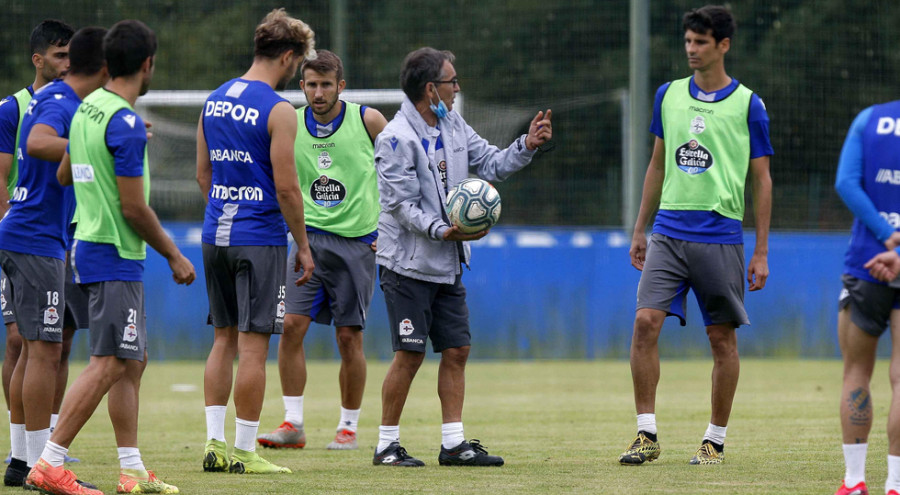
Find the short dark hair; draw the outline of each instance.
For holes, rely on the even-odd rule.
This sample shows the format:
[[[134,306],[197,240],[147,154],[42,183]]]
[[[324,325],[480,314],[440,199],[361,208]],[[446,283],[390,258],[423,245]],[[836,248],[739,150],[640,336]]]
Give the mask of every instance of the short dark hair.
[[[63,21],[52,19],[48,19],[43,21],[34,28],[31,34],[30,43],[31,52],[43,55],[50,46],[62,47],[67,45],[72,37],[75,31],[72,27]]]
[[[343,67],[341,59],[334,53],[328,50],[316,50],[316,58],[312,59],[305,59],[300,67],[301,80],[306,70],[312,70],[317,73],[324,74],[335,71],[338,83],[343,79]]]
[[[69,57],[70,63],[69,74],[93,75],[99,72],[105,64],[105,57],[103,47],[103,41],[107,31],[104,27],[86,27],[77,31],[72,38],[69,44]]]
[[[683,31],[690,30],[702,34],[712,34],[717,44],[726,38],[732,38],[736,29],[736,23],[730,11],[727,7],[719,5],[705,5],[707,6],[692,10],[686,13],[683,18]]]
[[[446,50],[440,51],[430,47],[424,47],[408,53],[403,62],[400,77],[401,88],[409,99],[414,102],[420,101],[424,95],[427,82],[439,81],[445,60],[453,63],[455,57],[453,53]]]
[[[157,47],[157,39],[155,33],[140,20],[124,20],[115,24],[106,34],[103,41],[103,47],[108,68],[111,78],[133,75],[139,71],[144,61],[155,54]]]
[[[315,58],[315,50],[314,31],[305,23],[301,20],[290,17],[283,8],[272,10],[256,28],[254,36],[254,56],[271,59],[279,57],[286,51],[293,50],[295,55],[307,58]]]

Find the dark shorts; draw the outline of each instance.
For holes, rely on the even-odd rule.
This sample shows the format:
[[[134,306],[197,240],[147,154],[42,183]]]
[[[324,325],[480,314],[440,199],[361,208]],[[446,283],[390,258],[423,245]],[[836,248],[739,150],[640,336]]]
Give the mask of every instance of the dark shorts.
[[[144,310],[144,290],[142,282],[130,281],[105,281],[83,285],[89,293],[90,315],[89,323],[91,352],[92,356],[114,356],[121,359],[143,361],[147,344],[146,321]]]
[[[76,330],[80,329],[89,328],[90,317],[89,312],[89,293],[86,287],[73,282],[73,270],[71,264],[67,262],[66,266],[65,285],[65,309],[63,323],[63,328],[72,328]]]
[[[398,274],[384,267],[379,267],[380,283],[385,297],[394,351],[402,350],[416,352],[426,352],[425,340],[430,337],[434,352],[440,352],[446,349],[462,347],[470,345],[471,339],[468,320],[469,314],[466,302],[466,291],[461,281],[461,276],[457,276],[454,284],[442,284],[422,281]]]
[[[685,315],[688,289],[693,290],[706,326],[732,323],[735,327],[750,324],[744,305],[744,256],[742,244],[712,244],[685,241],[654,233],[649,242],[637,294],[637,309],[647,308],[660,310],[679,318],[682,326],[686,325]]]
[[[56,258],[19,253],[0,249],[0,264],[7,276],[19,331],[23,338],[29,341],[62,342],[63,312],[65,305],[64,280],[65,274],[65,261]]]
[[[12,298],[11,286],[5,273],[0,269],[0,310],[2,313],[4,324],[8,325],[16,322],[14,306]]]
[[[207,322],[217,328],[236,326],[242,332],[250,331],[260,333],[279,334],[283,332],[286,256],[286,246],[237,246],[223,247],[202,243],[202,251],[210,310]]]
[[[845,273],[842,277],[843,287],[839,297],[839,306],[840,310],[851,307],[850,316],[853,323],[868,334],[878,337],[887,329],[890,319],[890,315],[893,310],[900,309],[900,289],[859,279]]]
[[[366,317],[373,295],[376,276],[375,253],[367,243],[335,235],[307,233],[315,265],[315,269],[309,282],[299,287],[293,283],[300,275],[294,269],[297,249],[296,244],[292,244],[291,254],[287,262],[285,307],[286,313],[309,316],[315,322],[326,325],[365,327]]]

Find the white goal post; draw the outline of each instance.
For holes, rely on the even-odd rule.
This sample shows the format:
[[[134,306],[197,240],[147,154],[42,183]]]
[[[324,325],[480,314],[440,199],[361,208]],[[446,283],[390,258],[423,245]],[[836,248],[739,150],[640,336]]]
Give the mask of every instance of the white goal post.
[[[151,90],[145,95],[139,98],[136,104],[136,108],[161,106],[176,107],[193,107],[200,108],[212,92],[201,90]],[[341,99],[355,103],[372,106],[383,105],[399,105],[403,100],[404,93],[398,89],[346,89],[341,94]],[[307,104],[304,93],[299,90],[291,90],[278,93],[293,105],[299,107]],[[458,113],[463,114],[464,100],[462,93],[456,93],[454,108]],[[390,115],[385,116],[390,119]]]
[[[152,183],[151,201],[161,218],[184,220],[202,219],[206,201],[200,193],[196,180],[196,141],[197,123],[204,104],[210,94],[211,90],[152,90],[137,100],[135,107],[138,113],[153,126],[149,130],[154,134],[149,143]],[[401,89],[346,89],[341,94],[341,99],[379,109],[389,121],[405,97]],[[299,90],[278,92],[293,105],[299,107],[307,104],[304,93]],[[463,102],[462,93],[458,93],[453,108],[462,114]]]

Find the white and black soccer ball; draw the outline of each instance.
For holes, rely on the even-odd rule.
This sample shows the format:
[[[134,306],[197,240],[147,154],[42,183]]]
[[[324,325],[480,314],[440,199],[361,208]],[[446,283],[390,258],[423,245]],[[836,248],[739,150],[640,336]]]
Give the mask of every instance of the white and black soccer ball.
[[[463,180],[450,190],[447,197],[447,211],[451,224],[458,226],[461,232],[470,234],[480,232],[495,225],[499,219],[501,211],[501,201],[500,196],[496,189],[488,182],[477,178],[468,178]]]

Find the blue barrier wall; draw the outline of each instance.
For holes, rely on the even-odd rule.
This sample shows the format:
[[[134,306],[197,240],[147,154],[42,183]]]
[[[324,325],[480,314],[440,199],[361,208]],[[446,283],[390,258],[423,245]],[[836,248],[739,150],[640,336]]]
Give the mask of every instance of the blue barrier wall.
[[[630,266],[628,255],[630,239],[619,230],[495,228],[488,237],[474,244],[471,271],[466,271],[463,279],[468,291],[473,341],[472,356],[478,358],[628,358],[639,272]],[[743,355],[771,356],[836,357],[836,316],[843,253],[850,234],[772,233],[770,241],[770,278],[765,290],[745,295],[751,326],[739,329],[740,350]],[[198,225],[191,223],[166,223],[167,230],[198,269],[198,279],[191,287],[175,286],[165,260],[149,248],[145,275],[147,319],[152,358],[205,358],[212,340],[212,328],[206,325],[207,306]],[[668,318],[661,339],[661,354],[671,357],[708,355],[708,344],[694,298],[690,298],[687,327],[680,327],[676,318]],[[365,339],[366,354],[371,358],[390,359],[391,353],[385,306],[380,288],[376,288]],[[307,355],[314,358],[337,356],[332,329],[314,324],[307,337]],[[75,357],[87,357],[86,332],[80,332],[75,347]],[[755,243],[753,233],[746,233],[747,260]],[[277,342],[275,338],[269,355],[274,359]]]

